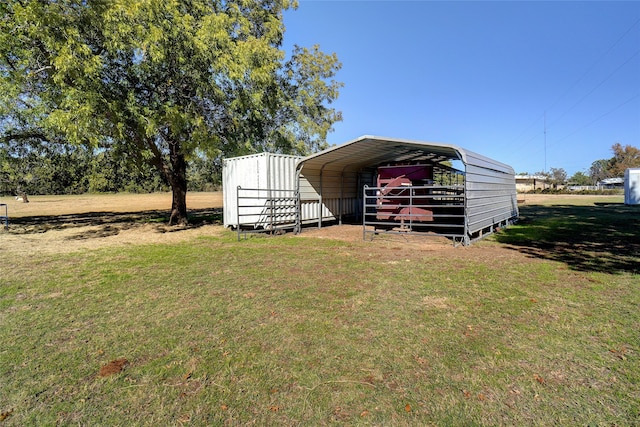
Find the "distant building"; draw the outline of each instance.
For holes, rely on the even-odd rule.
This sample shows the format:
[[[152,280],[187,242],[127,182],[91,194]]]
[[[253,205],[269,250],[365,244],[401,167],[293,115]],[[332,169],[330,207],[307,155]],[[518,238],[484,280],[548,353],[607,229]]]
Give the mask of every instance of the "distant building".
[[[516,187],[516,191],[523,193],[538,190],[543,190],[552,187],[547,177],[539,175],[515,175]]]
[[[620,177],[618,178],[610,178],[604,179],[599,182],[598,181],[598,186],[602,189],[623,189],[624,187],[624,178]]]
[[[590,191],[611,190],[622,189],[624,186],[624,178],[609,178],[599,181],[597,185],[589,186],[585,186],[571,185],[567,187],[570,191]]]

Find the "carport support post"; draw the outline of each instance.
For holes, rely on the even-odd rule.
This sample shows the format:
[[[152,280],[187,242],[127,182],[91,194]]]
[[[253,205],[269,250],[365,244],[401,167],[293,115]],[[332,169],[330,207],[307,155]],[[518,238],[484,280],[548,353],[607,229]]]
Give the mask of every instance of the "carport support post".
[[[296,223],[295,232],[296,234],[301,233],[302,223],[301,201],[300,190],[300,182],[301,170],[296,165],[296,176],[295,185],[297,197],[296,210]]]
[[[318,215],[318,228],[319,230],[322,226],[323,196],[323,172],[325,164],[320,168],[319,185],[320,189],[319,194]]]
[[[339,210],[339,225],[342,225],[343,202],[344,193],[344,167],[341,173],[341,186],[340,191]]]
[[[463,243],[462,241],[463,246],[469,246],[471,242],[469,232],[469,226],[468,209],[467,202],[468,204],[467,195],[467,189],[466,174],[465,177],[465,186],[464,205],[463,203],[464,209],[464,232]],[[465,167],[466,169],[466,164]]]
[[[366,183],[363,187],[362,195],[363,195],[362,209],[363,227],[363,240],[366,240],[366,213],[367,197],[366,193],[367,193],[368,186]],[[375,225],[374,227],[374,233],[375,231]]]

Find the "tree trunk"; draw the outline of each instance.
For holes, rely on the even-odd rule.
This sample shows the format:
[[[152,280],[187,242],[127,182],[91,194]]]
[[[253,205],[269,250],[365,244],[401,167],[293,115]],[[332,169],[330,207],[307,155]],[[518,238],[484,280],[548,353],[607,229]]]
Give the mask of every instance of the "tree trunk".
[[[169,222],[170,225],[186,225],[188,221],[186,201],[187,186],[186,171],[186,161],[184,155],[180,149],[180,143],[174,142],[169,144],[170,154],[171,170],[169,180],[172,190],[172,203],[171,214]]]
[[[177,186],[172,183],[172,205],[171,214],[169,222],[169,225],[184,225],[188,224],[188,220],[186,202],[186,179],[183,179],[184,185],[179,185]]]

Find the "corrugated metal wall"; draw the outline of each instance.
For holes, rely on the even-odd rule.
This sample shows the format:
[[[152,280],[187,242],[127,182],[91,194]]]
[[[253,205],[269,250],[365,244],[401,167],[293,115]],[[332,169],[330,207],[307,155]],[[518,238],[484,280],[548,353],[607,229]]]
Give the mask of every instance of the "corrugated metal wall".
[[[515,172],[510,168],[503,164],[471,152],[465,152],[463,160],[465,167],[466,218],[467,234],[471,236],[485,229],[507,221],[518,216],[517,199],[515,185]]]
[[[260,153],[260,154],[231,158],[223,160],[223,189],[224,205],[223,209],[224,225],[236,227],[240,224],[252,224],[258,220],[261,209],[255,208],[255,217],[245,215],[239,222],[238,213],[237,187],[265,190],[297,190],[296,164],[303,157],[268,153]],[[264,192],[256,192],[252,195],[257,198],[264,196]],[[244,192],[244,196],[251,197],[253,192]]]
[[[340,220],[360,216],[362,209],[362,199],[361,188],[366,184],[370,185],[373,181],[373,172],[367,171],[334,170],[327,168],[321,171],[307,168],[302,171],[300,183],[300,195],[303,223],[318,222],[319,217],[322,221]]]

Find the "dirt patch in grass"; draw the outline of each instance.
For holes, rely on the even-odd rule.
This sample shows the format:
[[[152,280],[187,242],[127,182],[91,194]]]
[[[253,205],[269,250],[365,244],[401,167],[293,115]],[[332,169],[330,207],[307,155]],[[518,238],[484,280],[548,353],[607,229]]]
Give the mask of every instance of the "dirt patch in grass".
[[[167,226],[171,202],[171,193],[137,194],[104,194],[61,196],[29,196],[30,203],[23,203],[8,197],[0,198],[0,203],[6,203],[10,221],[8,230],[0,229],[0,254],[26,255],[40,253],[65,253],[114,246],[125,246],[139,244],[172,243],[189,240],[201,236],[219,236],[226,232],[222,225],[223,192],[206,193],[188,193],[187,198],[191,224],[187,226]],[[454,247],[452,241],[444,237],[395,234],[368,234],[364,239],[362,225],[340,225],[342,226],[305,227],[300,237],[338,240],[355,244],[364,244],[366,250],[379,252],[390,261],[410,257],[417,252],[447,252],[461,258],[485,259],[524,256],[508,250],[505,245],[487,245],[484,241],[468,247]],[[596,201],[617,201],[613,197],[538,195],[523,195],[527,202],[522,208],[526,211],[531,204],[552,205],[569,201],[579,204]]]
[[[125,193],[112,194],[59,195],[45,196],[29,196],[30,203],[22,203],[11,197],[0,197],[0,203],[8,204],[8,212],[11,222],[18,218],[25,218],[52,217],[92,213],[135,213],[147,211],[157,211],[164,212],[168,215],[170,210],[172,198],[171,193],[134,194]],[[205,208],[223,208],[223,197],[222,192],[189,192],[187,196],[187,206],[191,211]]]
[[[325,239],[330,239],[351,242],[360,242],[365,241],[377,243],[393,244],[400,244],[414,246],[419,246],[425,249],[439,249],[445,247],[449,248],[453,247],[452,241],[444,237],[436,236],[395,233],[391,234],[382,233],[378,234],[367,233],[366,238],[363,234],[363,225],[334,225],[320,228],[314,227],[308,228],[304,228],[301,234],[302,237],[311,237]]]
[[[122,246],[138,244],[170,243],[188,240],[201,235],[219,236],[224,230],[220,224],[222,217],[222,193],[189,193],[187,200],[191,223],[187,226],[171,226],[167,224],[171,203],[171,195],[167,193],[145,194],[82,195],[78,196],[30,196],[30,203],[23,203],[3,197],[0,202],[8,204],[9,227],[0,229],[0,255],[9,253],[26,256],[38,253],[65,253],[114,246]]]
[[[119,358],[108,363],[102,366],[99,371],[98,375],[101,377],[105,377],[122,372],[129,363],[129,361],[125,358]]]
[[[377,259],[382,263],[391,266],[418,259],[425,260],[446,258],[452,260],[457,260],[457,264],[463,267],[470,263],[488,262],[494,265],[507,265],[515,261],[522,263],[538,262],[539,259],[515,250],[507,245],[495,244],[492,239],[479,241],[469,246],[455,246],[450,239],[439,236],[431,236],[396,234],[367,234],[367,238],[363,240],[363,230],[361,225],[336,225],[317,229],[303,229],[302,233],[294,238],[312,238],[334,240],[348,243],[349,247],[342,249],[346,258],[352,256]]]
[[[223,197],[221,192],[209,193],[189,193],[187,199],[191,223],[187,226],[171,226],[167,224],[172,197],[169,193],[60,196],[30,196],[30,203],[23,203],[7,198],[0,199],[1,203],[7,203],[10,222],[8,230],[0,229],[0,255],[9,254],[24,256],[40,253],[65,253],[109,247],[180,242],[203,236],[220,236],[228,231],[222,226]],[[307,226],[299,236],[289,233],[286,237],[316,238],[337,240],[365,246],[365,250],[383,257],[389,262],[412,257],[417,253],[432,252],[450,252],[461,258],[495,257],[514,256],[514,252],[495,245],[488,246],[454,247],[452,241],[444,237],[395,234],[368,235],[364,240],[362,225],[338,225],[319,228]]]

